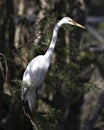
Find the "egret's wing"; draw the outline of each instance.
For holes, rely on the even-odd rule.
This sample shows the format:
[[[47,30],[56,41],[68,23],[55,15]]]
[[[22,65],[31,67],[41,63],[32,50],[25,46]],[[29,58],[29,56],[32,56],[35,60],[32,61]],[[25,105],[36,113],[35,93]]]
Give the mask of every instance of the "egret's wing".
[[[40,57],[41,57],[43,56],[38,56],[34,58],[28,65],[23,75],[23,80],[24,82],[28,82],[30,85],[30,82],[35,81],[36,82],[37,81],[37,77],[39,72],[39,69],[41,64],[40,61],[41,63]]]

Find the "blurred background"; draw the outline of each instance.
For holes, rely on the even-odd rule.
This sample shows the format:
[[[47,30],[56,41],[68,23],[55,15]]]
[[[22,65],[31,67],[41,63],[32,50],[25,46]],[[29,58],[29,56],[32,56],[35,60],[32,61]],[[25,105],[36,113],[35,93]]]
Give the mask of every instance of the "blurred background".
[[[51,0],[0,0],[0,130],[104,130],[104,8],[104,0]],[[23,103],[20,98],[21,94],[21,85],[23,73],[27,65],[35,56],[40,55],[45,53],[49,46],[51,40],[52,34],[54,27],[59,20],[64,16],[68,16],[72,18],[72,19],[86,27],[84,30],[76,27],[66,25],[61,27],[58,33],[58,37],[56,46],[54,54],[51,65],[44,83],[42,84],[42,88],[40,93],[40,97],[38,109],[31,118],[23,112]]]

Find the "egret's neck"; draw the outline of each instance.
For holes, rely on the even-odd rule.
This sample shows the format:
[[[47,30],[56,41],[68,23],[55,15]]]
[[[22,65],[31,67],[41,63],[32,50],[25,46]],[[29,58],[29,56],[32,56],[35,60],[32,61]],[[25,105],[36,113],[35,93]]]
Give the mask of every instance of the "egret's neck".
[[[50,61],[52,58],[52,57],[56,43],[57,37],[57,35],[59,28],[58,24],[57,24],[54,29],[53,32],[52,39],[49,47],[45,54],[45,55]]]

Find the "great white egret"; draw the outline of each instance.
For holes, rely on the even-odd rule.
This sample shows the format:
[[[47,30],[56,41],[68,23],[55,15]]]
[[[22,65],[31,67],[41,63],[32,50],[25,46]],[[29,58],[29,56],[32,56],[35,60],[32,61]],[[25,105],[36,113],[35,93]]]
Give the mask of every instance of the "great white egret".
[[[40,86],[44,80],[47,73],[48,69],[49,68],[52,57],[56,43],[57,38],[57,34],[60,27],[64,24],[68,24],[76,26],[83,28],[85,28],[85,27],[72,20],[70,17],[65,17],[63,18],[56,24],[54,29],[53,32],[52,39],[50,45],[48,49],[44,55],[41,55],[37,56],[31,60],[29,64],[28,64],[26,69],[23,75],[23,83],[21,92],[22,94],[22,100],[26,102],[28,102],[29,109],[30,109],[32,113],[35,110],[38,99],[38,90],[40,87]]]

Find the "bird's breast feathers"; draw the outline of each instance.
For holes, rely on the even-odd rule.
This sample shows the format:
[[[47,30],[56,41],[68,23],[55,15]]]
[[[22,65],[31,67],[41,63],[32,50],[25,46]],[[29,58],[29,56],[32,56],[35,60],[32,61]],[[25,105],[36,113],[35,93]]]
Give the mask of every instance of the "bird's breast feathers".
[[[46,74],[48,70],[49,64],[48,60],[43,56],[38,56],[32,60],[28,65],[24,73],[23,77],[23,81],[27,82],[28,80],[29,84],[31,82],[35,82],[37,84],[41,84],[45,78]]]

